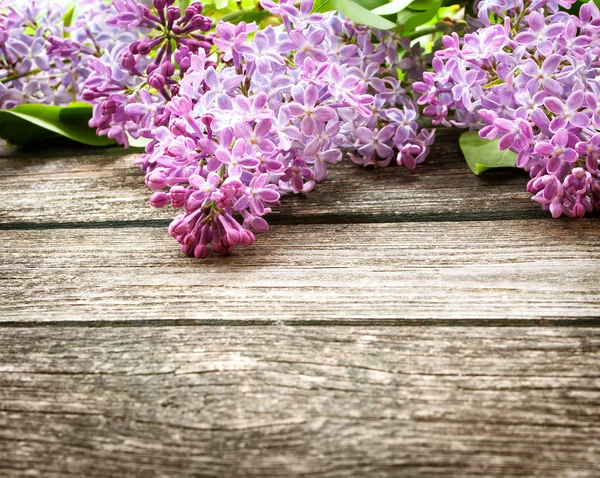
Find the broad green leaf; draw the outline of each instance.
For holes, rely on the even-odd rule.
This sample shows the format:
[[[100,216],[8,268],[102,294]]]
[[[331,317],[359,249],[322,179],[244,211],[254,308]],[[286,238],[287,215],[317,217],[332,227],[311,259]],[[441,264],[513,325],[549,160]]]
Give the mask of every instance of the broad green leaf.
[[[54,137],[62,136],[78,142],[94,146],[103,146],[115,144],[114,140],[104,137],[96,136],[95,130],[88,126],[88,122],[92,115],[92,107],[84,103],[75,103],[65,107],[49,105],[23,104],[9,110],[0,110],[0,137],[9,143],[15,145],[24,144]]]
[[[337,10],[337,7],[336,0],[316,0],[314,3],[313,8],[313,12],[319,13],[323,13],[335,10]]]
[[[428,11],[430,8],[431,4],[431,0],[413,0],[410,5],[411,10]]]
[[[215,5],[217,10],[220,10],[226,8],[229,2],[229,0],[215,0]]]
[[[377,8],[388,3],[388,0],[355,0],[355,4],[356,3],[368,10],[372,11]]]
[[[387,30],[396,27],[396,24],[378,15],[373,13],[364,7],[351,0],[317,0],[314,5],[313,11],[318,12],[325,12],[333,10],[338,10],[348,18],[359,24],[362,24],[383,30]]]
[[[443,0],[433,0],[429,2],[430,6],[427,11],[413,10],[410,6],[398,13],[397,18],[398,24],[403,26],[403,35],[413,31],[418,27],[426,23],[435,17],[441,5]]]
[[[256,22],[258,23],[270,16],[270,13],[267,11],[250,11],[238,10],[240,11],[233,12],[223,16],[221,20],[235,24],[239,23],[243,21],[247,23]]]
[[[396,27],[397,25],[390,21],[380,16],[373,13],[350,0],[337,0],[338,6],[338,10],[342,12],[347,17],[357,23],[362,24],[383,30],[388,30]]]
[[[479,136],[477,132],[469,131],[462,134],[459,139],[459,144],[462,152],[469,167],[474,174],[478,175],[491,168],[515,167],[517,154],[509,150],[501,151],[498,148],[498,139],[492,140],[488,140]]]
[[[372,10],[372,12],[378,15],[385,15],[394,14],[404,10],[407,6],[411,4],[413,0],[394,0],[390,3],[388,3]]]

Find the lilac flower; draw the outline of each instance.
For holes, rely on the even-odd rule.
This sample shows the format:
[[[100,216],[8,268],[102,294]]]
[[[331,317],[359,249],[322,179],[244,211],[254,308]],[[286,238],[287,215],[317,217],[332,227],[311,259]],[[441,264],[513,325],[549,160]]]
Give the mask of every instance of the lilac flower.
[[[77,10],[71,26],[65,27],[63,19],[66,11],[60,4],[47,0],[38,0],[34,2],[13,2],[0,8],[4,11],[0,14],[0,109],[10,109],[22,103],[65,105],[82,98],[83,84],[92,72],[88,64],[89,60],[116,44],[120,39],[132,38],[128,35],[120,35],[118,30],[106,26],[102,17],[107,14],[108,6],[100,0],[85,2]],[[95,34],[100,30],[105,34]],[[87,29],[81,28],[85,24]]]
[[[171,112],[163,106],[179,92],[181,80],[191,65],[191,57],[199,52],[209,52],[213,43],[213,34],[207,33],[212,27],[212,21],[201,15],[202,3],[194,1],[188,5],[182,15],[179,7],[173,5],[171,1],[153,0],[151,8],[134,0],[113,0],[113,14],[105,22],[119,31],[125,41],[116,42],[99,58],[90,57],[89,62],[92,72],[84,83],[83,99],[94,104],[94,114],[89,126],[96,127],[98,135],[107,135],[127,146],[129,137],[150,136],[152,127],[168,124]],[[211,82],[215,88],[214,96],[225,90],[237,87],[236,78],[231,76],[224,84],[215,85],[215,77],[209,73],[202,81]],[[212,67],[204,55],[198,57],[197,62],[208,68]],[[144,106],[154,105],[149,111]]]
[[[179,242],[183,253],[204,259],[210,251],[228,255],[236,245],[251,245],[255,239],[254,233],[268,229],[266,217],[286,193],[306,194],[327,176],[329,166],[342,160],[346,147],[351,160],[361,164],[388,165],[398,149],[404,159],[399,162],[413,168],[427,156],[434,134],[420,129],[416,123],[418,107],[402,88],[397,76],[399,38],[389,33],[358,27],[340,15],[312,13],[313,0],[303,0],[298,7],[288,0],[278,3],[262,0],[263,7],[282,16],[283,25],[258,29],[257,25],[218,23],[215,37],[204,37],[218,49],[212,57],[205,48],[180,47],[170,60],[156,62],[147,50],[161,47],[151,42],[161,34],[156,32],[136,44],[136,52],[114,53],[100,62],[99,71],[90,82],[90,98],[98,102],[99,123],[109,129],[118,121],[117,130],[148,135],[153,141],[138,162],[146,174],[147,185],[156,191],[151,197],[151,204],[157,208],[169,204],[184,211],[170,225],[168,233]],[[160,92],[154,95],[154,125],[138,124],[150,109],[147,101],[123,94],[123,90],[143,89],[146,77]],[[155,5],[156,14],[142,12],[147,21],[161,22],[160,8]],[[132,16],[123,15],[120,21],[136,21]]]
[[[227,170],[229,177],[240,177],[242,174],[243,168],[256,168],[260,163],[258,159],[249,155],[246,155],[246,142],[242,139],[238,139],[231,151],[225,148],[218,148],[215,154],[215,158],[219,160],[222,164],[227,165]],[[212,169],[209,165],[209,169]]]
[[[317,127],[317,122],[325,122],[331,119],[335,116],[334,110],[328,106],[316,106],[318,99],[318,92],[315,86],[311,84],[307,86],[303,92],[300,92],[293,98],[297,100],[289,103],[288,107],[292,116],[302,117],[301,132],[310,137],[315,131]]]
[[[259,121],[253,129],[248,123],[244,122],[238,123],[235,128],[235,131],[238,138],[244,139],[251,145],[255,146],[263,153],[267,154],[272,152],[276,149],[274,143],[266,137],[270,134],[272,122],[268,119],[264,119]]]
[[[563,24],[558,24],[546,25],[544,17],[538,12],[532,10],[527,19],[530,29],[529,31],[524,31],[515,36],[515,42],[520,45],[523,45],[529,48],[535,47],[539,53],[545,57],[549,56],[554,50],[554,44],[553,40],[563,32],[564,28]]]
[[[294,60],[297,65],[303,65],[306,58],[310,58],[316,61],[321,62],[327,61],[327,53],[323,49],[318,47],[324,42],[326,32],[323,30],[316,30],[307,35],[299,31],[295,30],[291,32],[290,31],[289,40],[284,40],[280,45],[280,51],[285,52],[295,50],[298,52],[294,55]]]
[[[526,82],[525,86],[531,91],[541,87],[551,94],[561,95],[563,91],[563,86],[557,80],[552,77],[556,72],[563,57],[559,54],[553,54],[546,58],[540,67],[532,58],[527,60],[520,66]]]
[[[569,163],[575,162],[578,158],[578,155],[573,148],[568,147],[569,141],[569,135],[566,129],[560,129],[555,134],[551,141],[543,141],[538,143],[535,147],[535,152],[542,155],[550,158],[547,165],[548,172],[552,174],[558,172],[564,160]]]
[[[376,153],[381,158],[387,158],[393,154],[393,149],[386,144],[392,137],[394,134],[394,125],[387,125],[379,131],[374,131],[360,126],[356,131],[357,138],[362,145],[358,150],[363,156],[372,156]]]
[[[462,45],[457,35],[446,36],[441,41],[446,49],[436,52],[433,73],[425,74],[423,80],[414,84],[415,91],[422,94],[418,101],[425,106],[424,113],[434,116],[433,123],[478,129],[480,137],[490,139],[499,138],[499,150],[509,149],[517,154],[516,166],[527,170],[531,177],[527,189],[539,203],[554,216],[580,217],[600,207],[600,172],[597,167],[600,156],[600,138],[596,130],[600,125],[600,85],[595,78],[598,73],[597,59],[600,55],[600,11],[592,1],[582,7],[579,18],[562,11],[558,7],[570,7],[574,0],[520,2],[516,0],[484,0],[479,3],[478,37],[492,39],[502,31],[505,38],[502,49],[495,50],[489,39],[489,51],[477,46],[473,36]],[[412,148],[408,143],[400,151],[400,161],[405,150]]]
[[[280,148],[283,151],[288,151],[291,147],[292,141],[300,138],[300,132],[298,128],[290,124],[291,116],[289,106],[283,105],[279,110],[276,121],[274,124],[275,130],[278,137]]]
[[[585,96],[583,91],[579,90],[574,92],[567,98],[566,103],[555,97],[546,97],[543,104],[553,113],[557,115],[550,123],[550,127],[551,131],[555,132],[570,125],[579,128],[584,128],[588,126],[590,122],[589,117],[585,114],[578,111],[582,105]]]
[[[338,149],[331,149],[323,151],[319,151],[314,154],[314,160],[312,160],[314,167],[314,177],[316,181],[322,181],[327,175],[327,163],[335,163],[341,161],[342,157],[342,152]]]

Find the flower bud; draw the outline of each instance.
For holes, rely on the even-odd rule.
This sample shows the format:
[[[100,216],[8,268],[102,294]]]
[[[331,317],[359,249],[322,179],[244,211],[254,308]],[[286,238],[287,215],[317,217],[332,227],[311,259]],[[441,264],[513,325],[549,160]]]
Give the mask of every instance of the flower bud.
[[[182,186],[175,186],[171,188],[169,193],[173,207],[179,208],[183,207],[187,194],[186,189]]]
[[[153,172],[146,176],[146,185],[152,189],[158,190],[163,188],[167,183],[167,178],[164,173],[160,172]]]
[[[153,207],[157,208],[161,208],[165,206],[169,201],[169,197],[167,193],[163,192],[156,192],[151,195],[150,200],[150,205]]]

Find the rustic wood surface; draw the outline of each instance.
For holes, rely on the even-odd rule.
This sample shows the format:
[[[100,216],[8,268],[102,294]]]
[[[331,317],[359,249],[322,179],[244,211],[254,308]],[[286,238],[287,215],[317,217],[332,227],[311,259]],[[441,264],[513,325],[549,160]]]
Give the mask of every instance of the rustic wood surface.
[[[100,150],[53,143],[27,148],[0,148],[0,477],[214,476],[219,477],[558,476],[596,477],[600,468],[600,219],[552,220],[525,193],[526,174],[503,169],[478,178],[469,173],[458,151],[455,132],[441,131],[429,161],[412,172],[398,167],[372,171],[347,164],[331,169],[330,177],[307,197],[288,197],[271,219],[273,227],[250,248],[237,250],[233,256],[199,261],[183,257],[165,229],[174,212],[149,208],[148,193],[132,156],[116,148]]]
[[[0,336],[0,431],[0,476],[141,476],[363,477],[402,476],[598,476],[600,445],[600,329],[444,327],[362,328],[338,327],[235,327],[37,328],[3,330]]]

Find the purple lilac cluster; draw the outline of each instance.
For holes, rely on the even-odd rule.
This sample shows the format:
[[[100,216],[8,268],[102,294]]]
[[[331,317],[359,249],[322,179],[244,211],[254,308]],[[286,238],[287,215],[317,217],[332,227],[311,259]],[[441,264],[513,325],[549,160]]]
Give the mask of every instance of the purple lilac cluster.
[[[456,35],[443,37],[444,49],[437,52],[433,62],[433,72],[424,72],[423,81],[413,84],[420,96],[418,103],[426,106],[424,112],[434,117],[433,123],[477,129],[482,138],[492,139],[499,138],[499,148],[517,153],[516,165],[529,172],[531,179],[526,188],[540,204],[554,216],[580,217],[594,210],[600,210],[600,174],[598,168],[600,153],[600,82],[598,78],[600,63],[600,11],[592,1],[581,7],[579,17],[560,11],[559,7],[569,8],[575,0],[484,0],[479,3],[478,29],[460,38]]]
[[[101,55],[104,50],[111,47],[116,41],[132,41],[132,35],[123,31],[106,27],[103,16],[109,7],[101,0],[84,0],[80,2],[69,25],[65,25],[66,10],[61,4],[46,0],[36,0],[20,2],[0,0],[0,109],[9,109],[23,103],[66,105],[81,98],[83,83],[91,72],[88,63],[89,58]]]
[[[169,124],[170,111],[164,108],[165,104],[178,94],[180,81],[185,75],[190,66],[192,56],[200,51],[208,53],[213,46],[213,33],[208,33],[213,27],[212,19],[202,15],[203,5],[197,1],[190,3],[183,12],[174,0],[153,0],[150,7],[136,0],[113,0],[111,14],[106,21],[108,26],[135,33],[135,38],[117,43],[98,58],[91,58],[89,62],[92,73],[86,81],[82,99],[94,104],[90,126],[97,128],[97,135],[107,135],[127,147],[130,138],[153,138],[153,128]]]
[[[169,113],[169,123],[157,125],[153,131],[154,139],[140,163],[146,174],[146,185],[155,190],[149,202],[156,207],[171,205],[184,211],[170,224],[169,233],[180,243],[183,253],[205,258],[211,248],[215,253],[229,254],[236,245],[250,245],[255,239],[254,233],[268,229],[264,216],[278,205],[283,193],[307,193],[327,175],[328,166],[342,160],[342,150],[347,150],[354,162],[364,165],[385,166],[393,160],[411,169],[423,161],[433,140],[433,132],[419,129],[416,121],[418,108],[401,89],[397,76],[398,42],[390,34],[361,27],[339,16],[312,13],[313,0],[303,0],[299,6],[285,0],[278,4],[264,0],[261,6],[282,18],[284,25],[259,30],[255,24],[221,22],[217,25],[214,43],[218,48],[219,66],[212,63],[202,49],[191,57],[189,68],[179,84],[179,92],[164,107]]]

